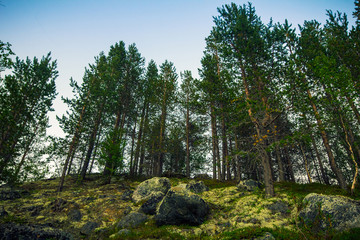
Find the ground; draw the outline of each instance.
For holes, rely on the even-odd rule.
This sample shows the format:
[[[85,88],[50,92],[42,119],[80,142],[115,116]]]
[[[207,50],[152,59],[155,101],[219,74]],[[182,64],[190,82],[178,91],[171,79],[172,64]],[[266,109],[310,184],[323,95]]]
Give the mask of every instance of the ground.
[[[210,213],[205,222],[199,226],[168,226],[156,227],[155,222],[151,219],[139,227],[118,233],[119,229],[115,227],[117,222],[128,213],[139,210],[140,204],[130,200],[131,193],[143,179],[129,179],[120,176],[113,178],[111,184],[104,185],[100,175],[91,175],[87,180],[81,183],[77,181],[77,176],[68,176],[65,183],[64,191],[60,193],[55,192],[60,179],[50,179],[22,184],[18,187],[26,191],[22,192],[23,197],[11,200],[1,200],[0,205],[8,214],[0,217],[0,223],[14,223],[47,226],[63,230],[72,234],[75,239],[254,239],[270,232],[277,239],[342,239],[348,235],[352,239],[359,239],[360,233],[357,229],[341,234],[331,231],[319,232],[315,234],[303,227],[299,227],[298,213],[302,207],[302,200],[310,192],[338,195],[348,195],[338,187],[313,184],[275,183],[276,197],[266,198],[262,189],[251,192],[239,190],[235,181],[224,182],[211,180],[203,180],[210,190],[199,194],[209,205]],[[189,179],[170,178],[172,186],[189,182]],[[89,223],[97,223],[94,230],[85,230]],[[351,198],[360,199],[359,194]]]

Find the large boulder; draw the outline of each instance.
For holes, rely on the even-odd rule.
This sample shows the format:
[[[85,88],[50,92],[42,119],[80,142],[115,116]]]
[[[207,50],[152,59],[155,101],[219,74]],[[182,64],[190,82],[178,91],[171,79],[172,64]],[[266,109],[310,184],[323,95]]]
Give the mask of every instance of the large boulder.
[[[144,213],[147,214],[152,215],[156,214],[156,210],[159,202],[164,198],[165,194],[161,192],[158,191],[151,194],[148,198],[141,206],[139,210]]]
[[[253,191],[257,189],[262,187],[262,184],[260,182],[253,180],[249,179],[251,180],[244,180],[239,182],[237,186],[238,189],[241,190],[249,191]]]
[[[178,225],[182,224],[195,225],[200,225],[205,219],[209,212],[209,208],[206,202],[202,198],[195,194],[181,187],[173,187],[168,191],[166,195],[160,203],[157,210],[155,217],[156,224],[159,226],[164,225]]]
[[[139,184],[137,188],[134,192],[132,197],[134,201],[138,203],[139,202],[146,200],[152,193],[157,192],[161,192],[165,195],[170,188],[171,184],[168,178],[160,177],[155,177],[150,179],[149,179]]]
[[[304,198],[303,202],[304,208],[300,211],[299,216],[302,221],[306,226],[311,227],[313,231],[325,230],[329,228],[333,228],[339,231],[344,231],[353,228],[360,228],[360,201],[356,201],[345,197],[339,196],[328,196],[319,194],[311,193]]]

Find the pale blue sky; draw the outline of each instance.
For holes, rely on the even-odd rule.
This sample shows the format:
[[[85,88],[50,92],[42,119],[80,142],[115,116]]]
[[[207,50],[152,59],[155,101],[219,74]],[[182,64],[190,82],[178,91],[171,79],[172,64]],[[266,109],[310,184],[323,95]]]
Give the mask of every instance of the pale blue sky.
[[[96,0],[0,0],[0,40],[11,43],[13,51],[21,58],[31,57],[40,57],[51,51],[53,59],[57,59],[59,75],[57,82],[58,99],[54,102],[55,113],[50,113],[50,121],[53,126],[48,133],[61,136],[62,131],[58,128],[55,115],[62,115],[67,108],[60,100],[61,95],[71,97],[71,90],[69,86],[70,76],[80,83],[85,68],[101,51],[108,52],[110,46],[122,39],[126,44],[136,43],[139,51],[147,60],[154,59],[159,65],[167,59],[174,62],[177,71],[191,70],[196,77],[205,45],[205,39],[213,26],[212,17],[217,15],[217,8],[227,3],[234,2],[241,5],[249,1],[200,0]],[[282,22],[286,19],[295,26],[307,20],[315,19],[322,23],[326,22],[326,9],[343,12],[347,14],[351,23],[353,23],[352,14],[354,7],[354,0],[252,0],[257,13],[266,24],[272,16],[274,22]]]

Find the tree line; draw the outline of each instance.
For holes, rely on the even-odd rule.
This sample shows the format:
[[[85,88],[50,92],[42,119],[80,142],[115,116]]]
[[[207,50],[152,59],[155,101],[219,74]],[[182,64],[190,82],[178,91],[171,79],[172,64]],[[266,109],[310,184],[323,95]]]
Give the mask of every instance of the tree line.
[[[66,137],[46,137],[47,113],[55,96],[56,61],[51,61],[50,54],[41,59],[11,61],[12,52],[9,44],[1,42],[1,67],[12,69],[13,74],[1,78],[1,130],[0,149],[1,159],[0,172],[2,181],[22,181],[28,176],[42,175],[49,170],[39,171],[36,166],[51,166],[61,178],[59,188],[61,192],[66,174],[77,174],[81,182],[92,172],[101,172],[104,176],[104,183],[110,183],[114,174],[125,173],[132,177],[141,176],[160,176],[164,174],[182,174],[189,177],[197,173],[211,172],[214,179],[225,180],[255,179],[264,181],[266,195],[274,196],[274,181],[284,181],[319,182],[325,184],[338,184],[342,189],[355,191],[360,160],[359,66],[360,62],[360,3],[356,0],[354,13],[355,25],[350,27],[346,14],[338,12],[327,11],[327,21],[323,26],[315,20],[307,21],[297,29],[287,22],[281,23],[263,23],[251,4],[239,5],[233,3],[219,8],[210,35],[205,39],[206,46],[199,71],[199,79],[194,78],[191,72],[185,70],[178,75],[173,62],[166,61],[158,66],[152,59],[147,64],[134,43],[128,46],[122,41],[115,43],[107,53],[101,52],[85,70],[81,84],[70,78],[70,85],[73,90],[73,98],[62,98],[68,107],[67,113],[57,118]],[[41,146],[42,141],[49,143]]]

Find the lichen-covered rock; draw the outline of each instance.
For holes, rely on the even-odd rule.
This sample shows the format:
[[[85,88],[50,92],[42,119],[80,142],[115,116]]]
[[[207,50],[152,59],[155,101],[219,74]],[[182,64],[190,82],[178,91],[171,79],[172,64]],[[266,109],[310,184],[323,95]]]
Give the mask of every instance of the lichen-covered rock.
[[[20,225],[12,223],[8,223],[6,224],[0,224],[0,239],[4,240],[23,239],[35,239],[44,240],[51,239],[66,240],[70,240],[74,237],[70,234],[61,230],[50,228],[49,227],[45,228],[40,226],[35,226]]]
[[[148,198],[141,206],[139,210],[146,214],[152,215],[156,214],[156,211],[158,203],[164,198],[165,194],[161,192],[153,192]]]
[[[194,179],[199,180],[206,180],[213,179],[207,174],[196,174],[194,177]]]
[[[4,209],[4,206],[1,206],[0,209],[0,217],[3,217],[8,216],[8,212]]]
[[[255,240],[275,240],[275,238],[271,233],[267,232],[265,234],[261,236],[254,239]]]
[[[4,185],[0,187],[0,201],[5,200],[12,200],[20,198],[24,196],[29,195],[29,192],[23,189],[19,188],[15,188],[7,185]]]
[[[81,234],[86,235],[90,235],[92,231],[96,229],[96,228],[100,226],[100,224],[96,222],[90,221],[83,225],[80,231]]]
[[[288,204],[282,201],[277,201],[271,204],[267,205],[266,204],[266,208],[272,211],[272,213],[279,213],[283,215],[284,215],[288,214],[290,210]]]
[[[82,215],[79,209],[71,209],[68,213],[67,215],[69,220],[72,221],[76,221],[76,222],[81,220],[82,219]]]
[[[134,192],[132,190],[126,189],[121,196],[121,200],[126,201],[131,201],[132,199],[132,195]]]
[[[300,211],[299,216],[302,220],[304,224],[310,227],[315,231],[324,230],[331,227],[339,231],[347,230],[353,228],[360,228],[360,202],[345,197],[339,196],[329,196],[312,193],[304,197],[303,203],[305,207]]]
[[[137,212],[132,212],[121,219],[117,224],[117,228],[120,229],[131,228],[135,228],[146,222],[148,219],[148,218],[145,214]]]
[[[254,180],[249,179],[251,180],[244,180],[239,182],[237,186],[238,189],[240,190],[253,191],[258,188],[261,188],[262,186],[263,185],[259,182]]]
[[[204,181],[191,181],[187,184],[186,185],[186,189],[190,190],[190,191],[198,194],[203,192],[205,191],[209,191],[209,188],[202,182]]]
[[[171,184],[168,178],[160,177],[156,177],[149,179],[139,184],[132,197],[135,202],[139,202],[144,200],[148,198],[153,192],[161,192],[165,194],[167,193],[171,186]]]
[[[164,225],[178,225],[183,224],[194,225],[198,225],[202,223],[205,219],[209,212],[209,208],[206,202],[202,198],[195,194],[183,188],[173,187],[167,193],[159,205],[155,217],[156,224],[159,226]]]

